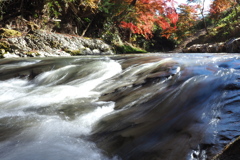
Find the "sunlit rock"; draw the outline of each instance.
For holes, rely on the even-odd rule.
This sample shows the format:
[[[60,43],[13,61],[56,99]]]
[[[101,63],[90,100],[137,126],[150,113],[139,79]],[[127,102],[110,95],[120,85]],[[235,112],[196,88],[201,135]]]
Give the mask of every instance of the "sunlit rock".
[[[15,58],[20,57],[18,55],[9,53],[8,51],[7,53],[3,54],[3,57],[6,58]]]
[[[94,39],[84,38],[79,36],[73,35],[68,35],[55,33],[39,30],[35,30],[33,33],[22,36],[18,36],[10,37],[6,38],[5,41],[0,43],[0,49],[5,49],[3,50],[8,52],[14,54],[18,52],[20,57],[30,56],[32,57],[53,56],[86,55],[102,55],[113,54],[113,52],[110,45],[106,44],[102,40],[98,39]],[[33,51],[41,52],[41,54],[27,54]]]
[[[238,39],[233,39],[225,43],[223,42],[211,44],[205,43],[207,44],[195,44],[189,47],[183,49],[182,52],[185,53],[219,53],[223,52],[234,53],[239,53],[240,51],[240,38],[236,38]]]

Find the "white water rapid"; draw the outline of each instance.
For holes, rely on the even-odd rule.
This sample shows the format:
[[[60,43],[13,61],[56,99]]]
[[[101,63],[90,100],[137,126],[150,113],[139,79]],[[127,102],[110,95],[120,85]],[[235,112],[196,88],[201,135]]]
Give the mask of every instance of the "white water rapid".
[[[240,57],[236,54],[147,54],[143,55],[123,55],[105,57],[91,56],[80,57],[5,59],[0,59],[0,160],[147,160],[159,159],[164,160],[209,160],[218,153],[230,142],[240,136],[240,107]]]
[[[69,65],[41,73],[33,79],[21,78],[16,77],[0,81],[1,90],[0,91],[0,117],[1,121],[0,126],[1,130],[0,155],[0,160],[94,160],[107,159],[96,146],[93,142],[90,142],[83,137],[90,134],[93,125],[102,117],[113,112],[114,106],[114,102],[110,102],[96,101],[101,93],[92,90],[107,79],[121,72],[121,65],[113,60],[98,60],[85,64],[83,68],[80,64]],[[0,67],[1,71],[11,68],[30,66],[41,61],[34,61],[32,62],[20,62],[13,64],[5,64]],[[79,77],[78,79],[73,77]]]

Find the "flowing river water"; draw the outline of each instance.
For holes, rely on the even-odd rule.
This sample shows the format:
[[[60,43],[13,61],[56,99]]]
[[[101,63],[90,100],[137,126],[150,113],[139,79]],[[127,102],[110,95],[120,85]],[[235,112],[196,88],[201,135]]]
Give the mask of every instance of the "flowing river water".
[[[147,54],[143,55],[134,55],[97,57],[97,56],[49,58],[0,59],[0,160],[153,160],[157,159],[166,160],[208,160],[221,151],[225,145],[238,137],[240,132],[240,56],[236,54]]]

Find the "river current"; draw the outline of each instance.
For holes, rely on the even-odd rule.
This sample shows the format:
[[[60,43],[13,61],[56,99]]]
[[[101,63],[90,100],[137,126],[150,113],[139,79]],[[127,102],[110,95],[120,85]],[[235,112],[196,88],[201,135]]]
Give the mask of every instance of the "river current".
[[[95,56],[50,58],[0,59],[0,160],[146,160],[208,160],[221,151],[225,145],[237,138],[240,134],[240,56],[236,54],[147,54],[143,55]]]

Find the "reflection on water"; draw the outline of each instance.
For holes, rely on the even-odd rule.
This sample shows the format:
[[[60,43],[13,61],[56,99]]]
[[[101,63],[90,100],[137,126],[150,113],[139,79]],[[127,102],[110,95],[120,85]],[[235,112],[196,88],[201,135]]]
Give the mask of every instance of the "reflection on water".
[[[179,160],[207,160],[217,153],[230,141],[239,135],[239,118],[238,108],[240,83],[239,56],[234,54],[148,54],[144,55],[133,55],[102,57],[80,57],[33,59],[0,59],[0,159],[5,160],[64,160],[68,159],[75,160],[85,159],[92,160],[119,159],[128,160],[150,159]]]

